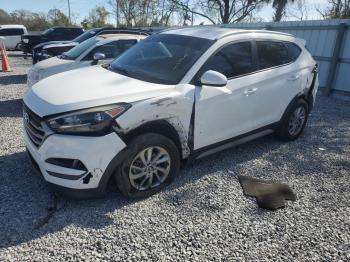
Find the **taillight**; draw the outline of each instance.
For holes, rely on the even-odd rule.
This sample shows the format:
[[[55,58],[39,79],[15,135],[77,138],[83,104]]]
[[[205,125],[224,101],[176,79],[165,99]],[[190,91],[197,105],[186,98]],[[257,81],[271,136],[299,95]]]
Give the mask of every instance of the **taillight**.
[[[314,69],[313,67],[312,73],[318,73],[318,64],[315,64]]]

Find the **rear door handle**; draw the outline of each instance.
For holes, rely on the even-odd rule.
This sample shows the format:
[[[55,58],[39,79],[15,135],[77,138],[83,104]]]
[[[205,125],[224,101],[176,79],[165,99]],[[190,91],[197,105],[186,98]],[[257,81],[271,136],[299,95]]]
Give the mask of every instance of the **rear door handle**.
[[[286,79],[289,81],[295,81],[299,79],[300,77],[300,75],[294,75]]]
[[[248,96],[254,93],[259,89],[255,88],[252,88],[254,89],[249,89],[244,91],[244,93],[247,97]]]

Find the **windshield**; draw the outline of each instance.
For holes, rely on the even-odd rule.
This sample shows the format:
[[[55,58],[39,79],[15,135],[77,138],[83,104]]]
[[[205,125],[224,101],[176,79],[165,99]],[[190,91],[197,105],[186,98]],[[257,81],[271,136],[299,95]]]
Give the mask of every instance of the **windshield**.
[[[51,32],[54,31],[54,28],[50,28],[46,30],[41,34],[43,35],[47,35]]]
[[[64,59],[70,60],[74,60],[77,58],[84,52],[99,41],[100,41],[100,38],[96,37],[92,37],[94,38],[89,38],[89,39],[83,42],[71,49],[67,52],[63,54],[62,54],[61,58]]]
[[[158,34],[147,38],[125,52],[111,63],[110,70],[126,75],[130,77],[154,83],[167,84],[178,84],[191,67],[204,52],[212,45],[213,41],[207,39],[187,36],[166,34]]]
[[[86,40],[94,36],[99,32],[99,28],[93,28],[95,29],[91,29],[85,32],[74,39],[71,41],[81,43]]]

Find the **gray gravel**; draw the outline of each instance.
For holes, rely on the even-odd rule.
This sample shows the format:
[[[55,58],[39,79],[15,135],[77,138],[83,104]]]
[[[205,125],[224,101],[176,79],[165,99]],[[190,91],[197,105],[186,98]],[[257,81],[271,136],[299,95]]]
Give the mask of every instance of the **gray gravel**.
[[[350,102],[319,96],[305,133],[295,142],[283,143],[271,136],[266,137],[204,159],[184,168],[174,183],[159,194],[142,201],[130,201],[115,193],[111,193],[103,199],[79,201],[56,199],[41,179],[35,175],[26,159],[21,127],[21,99],[25,91],[25,75],[32,61],[11,54],[12,73],[0,73],[0,261],[55,261],[62,260],[111,261],[137,261],[141,260],[186,261],[284,260],[289,261],[350,261],[350,179]],[[297,194],[297,202],[288,202],[287,208],[274,212],[266,211],[258,208],[253,198],[244,197],[236,177],[237,173],[264,179],[273,179],[288,183]]]

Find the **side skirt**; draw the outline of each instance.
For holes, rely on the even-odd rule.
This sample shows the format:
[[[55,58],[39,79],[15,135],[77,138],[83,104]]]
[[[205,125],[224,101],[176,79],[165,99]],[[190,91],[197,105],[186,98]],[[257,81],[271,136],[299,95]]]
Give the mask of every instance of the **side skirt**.
[[[199,159],[210,155],[226,149],[234,147],[247,142],[267,135],[273,133],[278,125],[278,123],[275,123],[259,129],[238,136],[233,138],[229,139],[198,149],[193,152],[193,154],[192,158],[195,159]]]

